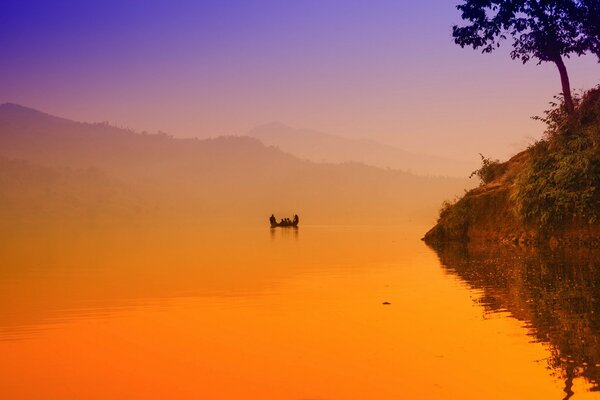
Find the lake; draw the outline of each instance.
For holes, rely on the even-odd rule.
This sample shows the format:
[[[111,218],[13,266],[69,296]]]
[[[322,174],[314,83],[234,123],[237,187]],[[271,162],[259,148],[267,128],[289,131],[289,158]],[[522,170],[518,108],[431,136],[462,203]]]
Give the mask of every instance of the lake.
[[[91,224],[84,225],[11,226],[0,231],[0,399],[258,399],[578,399],[597,398],[600,367],[600,261],[592,251],[546,253],[532,250],[449,246],[435,251],[419,240],[428,227],[425,223],[391,227],[337,226],[302,226],[298,229],[204,227],[190,223],[125,225]]]

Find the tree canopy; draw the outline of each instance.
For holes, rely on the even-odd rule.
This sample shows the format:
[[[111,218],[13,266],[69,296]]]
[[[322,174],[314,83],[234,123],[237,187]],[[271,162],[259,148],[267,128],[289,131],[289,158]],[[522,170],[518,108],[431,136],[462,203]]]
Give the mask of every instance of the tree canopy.
[[[537,60],[538,64],[544,62],[554,62],[559,70],[567,111],[573,114],[574,108],[568,75],[563,58],[568,58],[574,54],[578,56],[588,53],[593,53],[600,58],[600,0],[465,0],[457,8],[461,13],[462,19],[468,22],[467,26],[453,26],[453,37],[455,42],[462,47],[468,46],[477,49],[481,49],[483,53],[489,53],[500,47],[502,41],[512,38],[512,46],[511,57],[526,63],[533,59]]]
[[[581,29],[583,33],[586,44],[585,47],[591,52],[597,56],[600,62],[600,0],[582,0],[580,6],[580,13],[578,18],[581,24]]]

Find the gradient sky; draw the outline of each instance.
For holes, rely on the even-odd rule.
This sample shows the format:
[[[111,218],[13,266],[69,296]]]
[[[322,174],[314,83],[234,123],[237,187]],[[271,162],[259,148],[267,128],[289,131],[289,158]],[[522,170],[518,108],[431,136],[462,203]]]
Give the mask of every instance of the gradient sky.
[[[293,2],[274,0],[167,1],[51,1],[4,0],[0,6],[0,103],[13,102],[72,119],[95,122],[106,121],[140,130],[161,130],[180,137],[242,134],[258,124],[274,121],[345,136],[371,138],[409,150],[466,159],[477,158],[478,151],[501,159],[515,153],[543,131],[543,126],[528,117],[540,113],[561,87],[557,72],[551,64],[525,66],[509,59],[506,49],[490,56],[452,44],[451,25],[460,22],[455,0],[398,1],[306,0]],[[590,88],[600,82],[600,65],[591,56],[567,61],[574,89]]]

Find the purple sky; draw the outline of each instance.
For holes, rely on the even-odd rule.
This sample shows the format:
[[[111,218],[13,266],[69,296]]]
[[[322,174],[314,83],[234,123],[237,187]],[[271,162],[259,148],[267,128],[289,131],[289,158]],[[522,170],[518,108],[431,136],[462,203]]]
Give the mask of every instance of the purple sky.
[[[453,45],[450,35],[452,25],[461,22],[453,0],[393,1],[306,0],[294,2],[269,0],[207,1],[44,1],[4,0],[0,6],[0,48],[5,56],[0,59],[0,102],[14,102],[68,118],[87,121],[105,121],[147,131],[163,130],[177,136],[212,136],[222,134],[241,134],[259,124],[275,121],[349,137],[367,137],[410,150],[467,159],[478,158],[477,152],[503,158],[522,148],[532,138],[539,137],[544,127],[528,117],[540,113],[561,87],[553,65],[523,65],[509,59],[506,48],[490,56]],[[600,82],[600,66],[592,56],[568,61],[574,89],[590,88]]]

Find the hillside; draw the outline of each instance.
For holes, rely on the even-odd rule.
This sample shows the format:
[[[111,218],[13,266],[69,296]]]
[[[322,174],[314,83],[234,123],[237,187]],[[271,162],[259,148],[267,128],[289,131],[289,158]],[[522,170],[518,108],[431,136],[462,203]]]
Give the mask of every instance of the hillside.
[[[142,134],[104,124],[81,123],[59,118],[13,104],[0,105],[0,157],[27,162],[11,164],[11,168],[29,168],[29,162],[41,170],[30,174],[26,185],[18,185],[12,178],[14,174],[5,173],[7,182],[5,186],[21,209],[18,215],[28,215],[33,201],[26,194],[25,188],[36,188],[39,193],[49,186],[61,192],[93,193],[91,186],[101,188],[104,184],[97,180],[75,179],[64,189],[44,179],[46,169],[54,171],[72,171],[79,177],[91,168],[106,179],[110,188],[116,182],[131,195],[121,206],[155,212],[165,216],[197,219],[212,222],[256,223],[264,220],[273,212],[279,215],[298,212],[307,223],[371,223],[386,224],[429,217],[441,199],[459,192],[469,183],[464,179],[421,177],[406,172],[386,170],[355,163],[337,164],[321,164],[302,160],[248,137],[223,137],[207,140],[177,139],[164,134]]]
[[[77,219],[93,217],[108,218],[127,218],[138,217],[146,211],[143,200],[126,185],[109,177],[95,169],[54,168],[41,166],[18,160],[11,160],[0,157],[0,220],[45,220],[59,218]]]
[[[476,167],[466,162],[453,160],[429,155],[413,153],[379,143],[375,141],[363,139],[355,140],[307,129],[296,129],[280,123],[271,123],[254,128],[246,135],[258,139],[266,145],[278,147],[285,152],[313,162],[328,162],[332,163],[355,162],[382,168],[389,168],[412,172],[421,175],[448,176],[462,177],[466,176]]]
[[[501,242],[525,245],[578,246],[600,246],[600,87],[577,99],[576,116],[568,117],[560,104],[548,111],[542,119],[549,126],[544,138],[504,163],[486,160],[478,173],[482,180],[482,185],[470,191],[454,202],[446,202],[441,209],[438,223],[425,235],[424,240],[433,244],[447,242]]]

